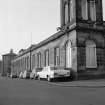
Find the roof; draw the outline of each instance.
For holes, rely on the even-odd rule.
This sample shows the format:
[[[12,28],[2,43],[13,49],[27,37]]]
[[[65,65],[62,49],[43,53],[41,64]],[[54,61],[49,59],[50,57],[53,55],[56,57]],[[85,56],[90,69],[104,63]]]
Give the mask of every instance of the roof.
[[[1,56],[13,56],[11,55],[16,56],[16,54],[14,53],[8,53]]]
[[[61,36],[62,34],[63,36],[63,32],[60,31],[54,34],[48,38],[39,43],[35,46],[33,46],[31,50],[33,50],[41,46],[46,44],[55,39]]]
[[[86,21],[83,21],[79,23],[78,21],[78,25],[75,23],[70,23],[69,26],[69,30],[68,28],[68,24],[67,27],[65,27],[63,31],[61,30],[58,32],[52,35],[48,38],[35,45],[32,45],[20,54],[16,56],[18,57],[23,55],[38,48],[56,39],[62,36],[66,33],[73,30],[74,29],[78,27],[80,27],[81,29],[81,25],[83,26],[82,27],[85,28],[84,24],[83,25],[81,24],[83,23],[87,22]],[[103,25],[102,26],[102,30],[101,31],[105,29],[103,28],[105,25],[105,21],[102,21]],[[99,27],[101,26],[100,24]],[[92,29],[94,29],[93,27]],[[90,23],[89,22],[89,24],[90,24]],[[98,25],[97,24],[97,26],[98,26]],[[86,27],[87,29],[87,26]],[[90,27],[89,28],[90,30]],[[96,29],[96,28],[95,27],[95,29]]]
[[[21,56],[29,52],[30,51],[32,51],[42,46],[55,39],[61,36],[63,32],[60,31],[54,34],[48,38],[44,40],[37,44],[33,45],[32,45],[28,48],[22,53],[19,55],[17,55],[17,57]]]
[[[25,54],[38,48],[50,42],[51,41],[52,41],[64,35],[66,32],[71,31],[77,26],[74,24],[72,24],[72,26],[69,30],[65,30],[61,31],[61,30],[58,32],[52,35],[46,39],[37,44],[33,45],[32,45],[21,54],[19,55],[17,55],[17,57],[21,56]]]

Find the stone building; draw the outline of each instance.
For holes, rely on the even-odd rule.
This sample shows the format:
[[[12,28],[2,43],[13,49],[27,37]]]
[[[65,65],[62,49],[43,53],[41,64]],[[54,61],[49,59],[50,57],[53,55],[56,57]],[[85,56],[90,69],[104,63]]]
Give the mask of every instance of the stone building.
[[[0,60],[0,75],[2,72],[2,60]]]
[[[76,73],[74,74],[78,75],[75,77],[79,78],[83,77],[90,78],[95,76],[100,77],[105,76],[105,37],[104,38],[105,32],[105,26],[103,21],[102,4],[102,0],[61,0],[61,28],[62,30],[66,30],[66,34],[72,38],[69,38],[69,47],[67,51],[68,52],[66,62],[68,62],[67,65],[68,67],[73,68]],[[72,35],[71,33],[74,31],[74,32]],[[73,31],[70,31],[71,30]],[[74,55],[76,56],[73,56]]]
[[[2,68],[3,66],[2,71],[2,75],[5,75],[6,77],[6,75],[11,73],[11,62],[16,56],[15,52],[14,54],[12,49],[11,51],[10,49],[10,53],[2,55]]]
[[[102,4],[102,0],[60,0],[61,18],[61,25],[59,28],[59,32],[56,33],[47,39],[32,47],[31,48],[30,50],[28,49],[23,53],[16,57],[17,58],[12,61],[12,63],[14,67],[13,71],[16,72],[20,73],[22,71],[31,69],[36,68],[36,69],[40,69],[46,66],[50,66],[54,68],[55,69],[64,69],[71,70],[71,73],[74,79],[84,79],[105,77],[105,28],[105,24],[103,21]]]

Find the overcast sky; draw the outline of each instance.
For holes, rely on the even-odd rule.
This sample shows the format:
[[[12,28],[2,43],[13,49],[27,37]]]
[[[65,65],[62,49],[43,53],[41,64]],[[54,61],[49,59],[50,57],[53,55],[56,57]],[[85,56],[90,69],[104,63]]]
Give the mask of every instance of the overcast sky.
[[[9,52],[12,47],[16,53],[21,49],[25,49],[30,46],[31,42],[31,32],[32,34],[32,43],[34,44],[38,43],[43,40],[55,33],[56,33],[56,28],[59,27],[60,23],[60,0],[0,0],[0,58],[1,60],[1,55]],[[105,12],[105,0],[103,0],[103,4],[104,10]],[[105,14],[104,12],[104,17],[105,17]]]

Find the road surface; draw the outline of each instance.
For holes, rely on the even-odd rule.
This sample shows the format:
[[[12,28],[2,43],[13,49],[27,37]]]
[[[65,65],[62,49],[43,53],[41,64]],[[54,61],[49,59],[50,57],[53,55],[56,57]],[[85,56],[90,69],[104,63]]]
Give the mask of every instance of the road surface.
[[[72,87],[67,87],[57,86],[52,83],[50,83],[46,81],[30,80],[16,79],[4,78],[0,78],[0,105],[105,105],[105,88],[90,88]]]

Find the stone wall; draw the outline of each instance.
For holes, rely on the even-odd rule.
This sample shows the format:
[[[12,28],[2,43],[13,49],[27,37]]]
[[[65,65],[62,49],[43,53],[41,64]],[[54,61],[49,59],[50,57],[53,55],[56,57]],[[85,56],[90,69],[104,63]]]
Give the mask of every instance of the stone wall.
[[[105,73],[105,41],[104,34],[101,32],[93,31],[89,31],[83,30],[85,31],[81,30],[83,31],[77,31],[77,47],[78,45],[77,52],[77,62],[78,68],[77,66],[78,70],[78,74],[79,72],[80,77],[82,77],[80,74],[82,74],[85,78],[85,75],[93,75],[91,74],[95,75],[93,74],[97,75],[99,78],[98,74],[99,75],[103,74],[102,75]],[[97,68],[86,68],[86,44],[85,44],[87,40],[93,40],[95,42],[96,46],[97,64]]]

